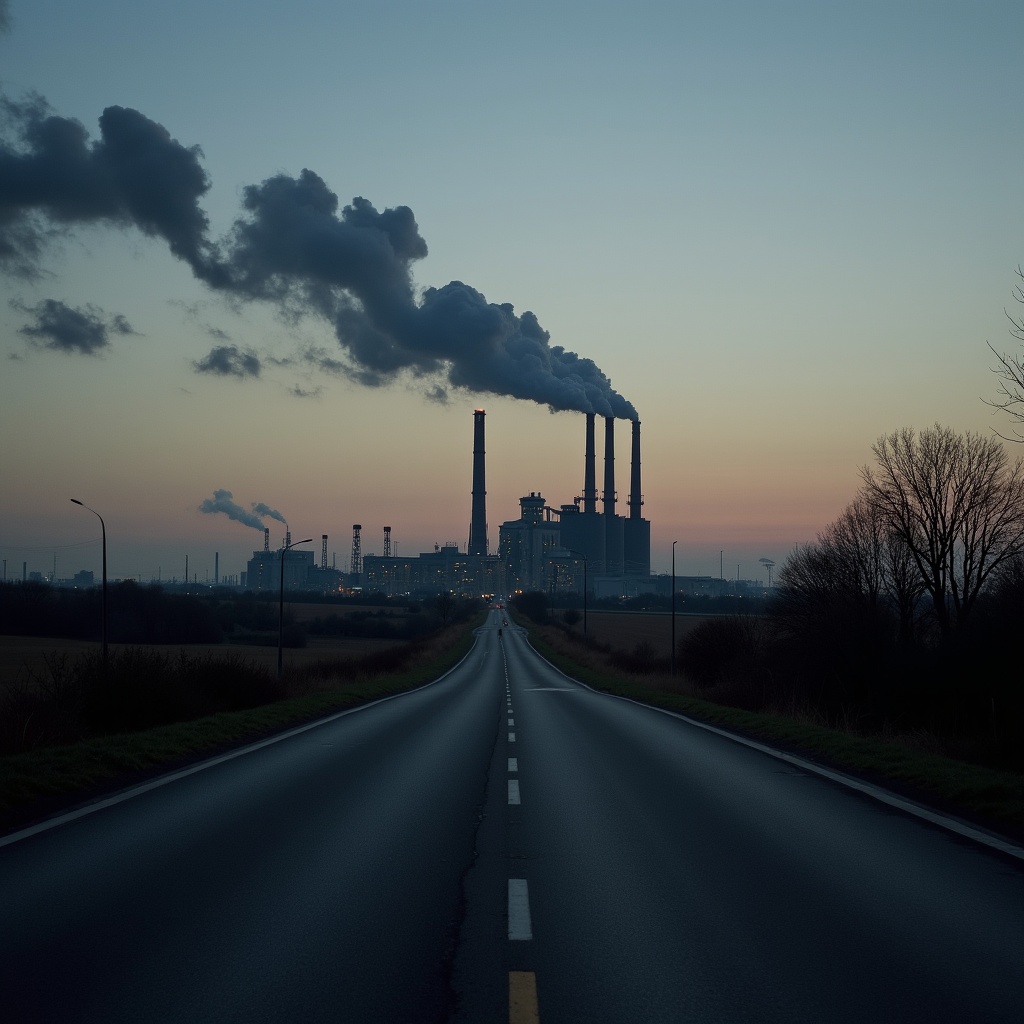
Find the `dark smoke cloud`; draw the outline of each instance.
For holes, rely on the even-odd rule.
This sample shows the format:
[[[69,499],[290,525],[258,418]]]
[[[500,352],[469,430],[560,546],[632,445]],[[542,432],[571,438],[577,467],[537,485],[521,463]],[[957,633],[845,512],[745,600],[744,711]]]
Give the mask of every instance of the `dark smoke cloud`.
[[[259,357],[250,350],[241,350],[235,345],[215,346],[202,360],[192,362],[197,372],[223,376],[233,376],[243,379],[249,377],[259,377],[261,372],[261,363]]]
[[[287,526],[287,522],[283,515],[278,511],[261,502],[253,502],[252,507],[254,514],[262,518],[270,518],[278,521]]]
[[[263,524],[257,516],[243,508],[234,502],[232,492],[224,489],[216,489],[212,498],[205,499],[200,505],[198,510],[203,513],[223,513],[231,519],[263,532],[264,528]]]
[[[210,186],[201,164],[199,147],[184,148],[162,127],[134,110],[115,106],[106,108],[99,119],[101,140],[90,143],[87,130],[78,121],[53,115],[43,97],[32,96],[20,103],[0,97],[0,116],[5,130],[0,138],[0,267],[17,276],[38,277],[38,263],[48,235],[76,224],[99,222],[135,227],[149,235],[164,238],[173,253],[190,264],[198,277],[217,279],[211,247],[205,236],[209,222],[197,202]]]
[[[281,174],[243,189],[243,212],[225,238],[216,244],[207,238],[208,221],[198,202],[209,187],[197,147],[182,147],[165,129],[132,109],[109,107],[100,118],[101,140],[90,143],[81,123],[54,116],[38,96],[18,105],[4,99],[3,108],[18,143],[0,139],[0,264],[13,274],[35,273],[49,232],[92,220],[129,225],[163,239],[206,285],[237,298],[272,302],[289,318],[314,313],[330,322],[345,358],[323,367],[368,386],[384,386],[404,374],[436,380],[442,392],[449,387],[533,400],[553,408],[636,419],[636,412],[594,362],[556,345],[531,312],[516,316],[512,305],[488,303],[481,293],[458,280],[416,296],[411,265],[429,252],[410,208],[402,206],[380,211],[360,196],[339,211],[339,199],[316,174],[306,169],[296,178]],[[198,371],[242,376],[258,376],[257,358],[224,345],[195,366]]]
[[[71,307],[58,300],[46,299],[30,307],[15,300],[11,302],[13,308],[34,318],[34,322],[20,328],[18,332],[39,347],[63,352],[94,355],[109,347],[110,334],[131,335],[136,333],[122,314],[108,316],[95,306],[88,305],[83,308]]]

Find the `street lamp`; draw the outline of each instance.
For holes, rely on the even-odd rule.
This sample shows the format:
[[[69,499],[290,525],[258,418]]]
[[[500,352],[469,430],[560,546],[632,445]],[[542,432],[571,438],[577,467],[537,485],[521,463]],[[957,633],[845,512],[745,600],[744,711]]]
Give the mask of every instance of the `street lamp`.
[[[312,542],[311,538],[284,545],[281,550],[279,609],[279,636],[278,647],[277,678],[281,679],[283,671],[283,619],[284,597],[284,564],[286,552],[297,545]]]
[[[676,629],[675,625],[676,611],[676,581],[675,558],[675,548],[678,541],[672,541],[672,571],[671,594],[671,641],[670,668],[671,676],[674,677],[676,673]]]
[[[587,617],[587,593],[588,585],[587,581],[588,567],[588,560],[586,555],[580,552],[570,549],[565,549],[574,557],[582,559],[584,563],[584,578],[583,601],[583,629],[585,642],[588,640]]]
[[[108,585],[107,580],[107,557],[105,524],[101,515],[78,499],[70,499],[72,503],[81,506],[96,515],[101,524],[102,548],[102,654],[105,673],[108,665],[107,602]]]

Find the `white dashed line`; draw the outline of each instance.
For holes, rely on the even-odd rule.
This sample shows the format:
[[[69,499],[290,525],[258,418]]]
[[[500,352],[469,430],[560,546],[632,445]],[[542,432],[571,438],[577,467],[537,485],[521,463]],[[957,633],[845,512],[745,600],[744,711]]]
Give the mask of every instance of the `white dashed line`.
[[[522,941],[532,940],[532,932],[527,881],[523,879],[509,879],[508,888],[508,939]]]
[[[508,736],[508,742],[512,743],[516,741],[515,733],[509,731]]]
[[[518,772],[518,759],[514,757],[508,757],[508,772]]]
[[[510,718],[509,718],[507,723],[508,727],[513,727],[515,723],[514,724],[514,719]]]
[[[520,794],[519,781],[515,779],[510,779],[507,784],[508,790],[508,805],[520,805],[521,801]]]

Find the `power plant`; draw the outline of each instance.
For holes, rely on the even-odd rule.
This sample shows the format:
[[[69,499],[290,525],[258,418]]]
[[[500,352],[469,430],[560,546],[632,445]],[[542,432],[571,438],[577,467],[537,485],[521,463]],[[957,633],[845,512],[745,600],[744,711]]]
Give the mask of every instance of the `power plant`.
[[[642,517],[640,421],[631,421],[631,459],[628,516],[618,515],[615,467],[615,417],[604,417],[604,485],[599,512],[596,482],[596,414],[585,414],[583,493],[557,506],[550,506],[540,493],[532,492],[520,499],[519,518],[500,524],[496,549],[489,548],[487,519],[485,409],[474,410],[469,540],[464,552],[453,540],[411,558],[392,554],[391,526],[384,526],[384,555],[361,553],[361,524],[353,525],[350,570],[347,575],[327,567],[326,534],[318,567],[312,552],[288,551],[285,567],[288,586],[328,590],[353,589],[389,594],[430,595],[445,591],[468,596],[533,590],[582,592],[584,587],[597,596],[628,596],[653,589],[650,568],[650,522]],[[280,551],[271,551],[266,529],[263,550],[254,552],[243,585],[252,590],[273,589],[280,584]]]

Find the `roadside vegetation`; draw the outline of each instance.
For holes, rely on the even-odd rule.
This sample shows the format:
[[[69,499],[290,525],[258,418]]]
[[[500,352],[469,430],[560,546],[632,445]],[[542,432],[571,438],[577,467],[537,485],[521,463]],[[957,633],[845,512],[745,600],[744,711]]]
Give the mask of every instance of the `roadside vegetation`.
[[[83,654],[55,653],[0,688],[0,827],[7,827],[114,788],[347,707],[422,685],[438,677],[464,656],[485,613],[480,602],[461,601],[445,608],[446,626],[432,610],[422,613],[434,626],[426,635],[357,657],[333,658],[329,655],[287,667],[281,678],[237,652],[195,654],[132,646],[111,650],[106,667],[98,649]]]
[[[584,639],[577,618],[546,607],[544,595],[525,595],[513,604],[517,619],[529,627],[533,646],[567,674],[598,689],[679,712],[851,772],[919,800],[1024,840],[1024,779],[1017,719],[1009,712],[1013,702],[1004,699],[1004,716],[995,720],[986,712],[989,673],[999,668],[995,662],[976,663],[970,676],[957,673],[962,664],[926,646],[916,665],[907,653],[883,671],[884,659],[867,663],[851,658],[852,639],[842,644],[833,633],[817,637],[821,657],[813,659],[799,645],[812,642],[813,633],[794,640],[786,603],[777,601],[764,615],[711,614],[677,627],[676,675],[671,674],[668,615],[663,617],[660,643],[649,623],[640,622],[640,640],[630,638],[631,614],[619,615],[616,628],[600,628],[603,640]],[[978,617],[994,627],[1008,612],[1008,606],[995,599]],[[842,677],[856,666],[863,670],[860,689],[848,687]],[[1008,690],[1019,685],[1016,675],[1001,678]],[[857,623],[847,620],[845,628],[855,634]]]

